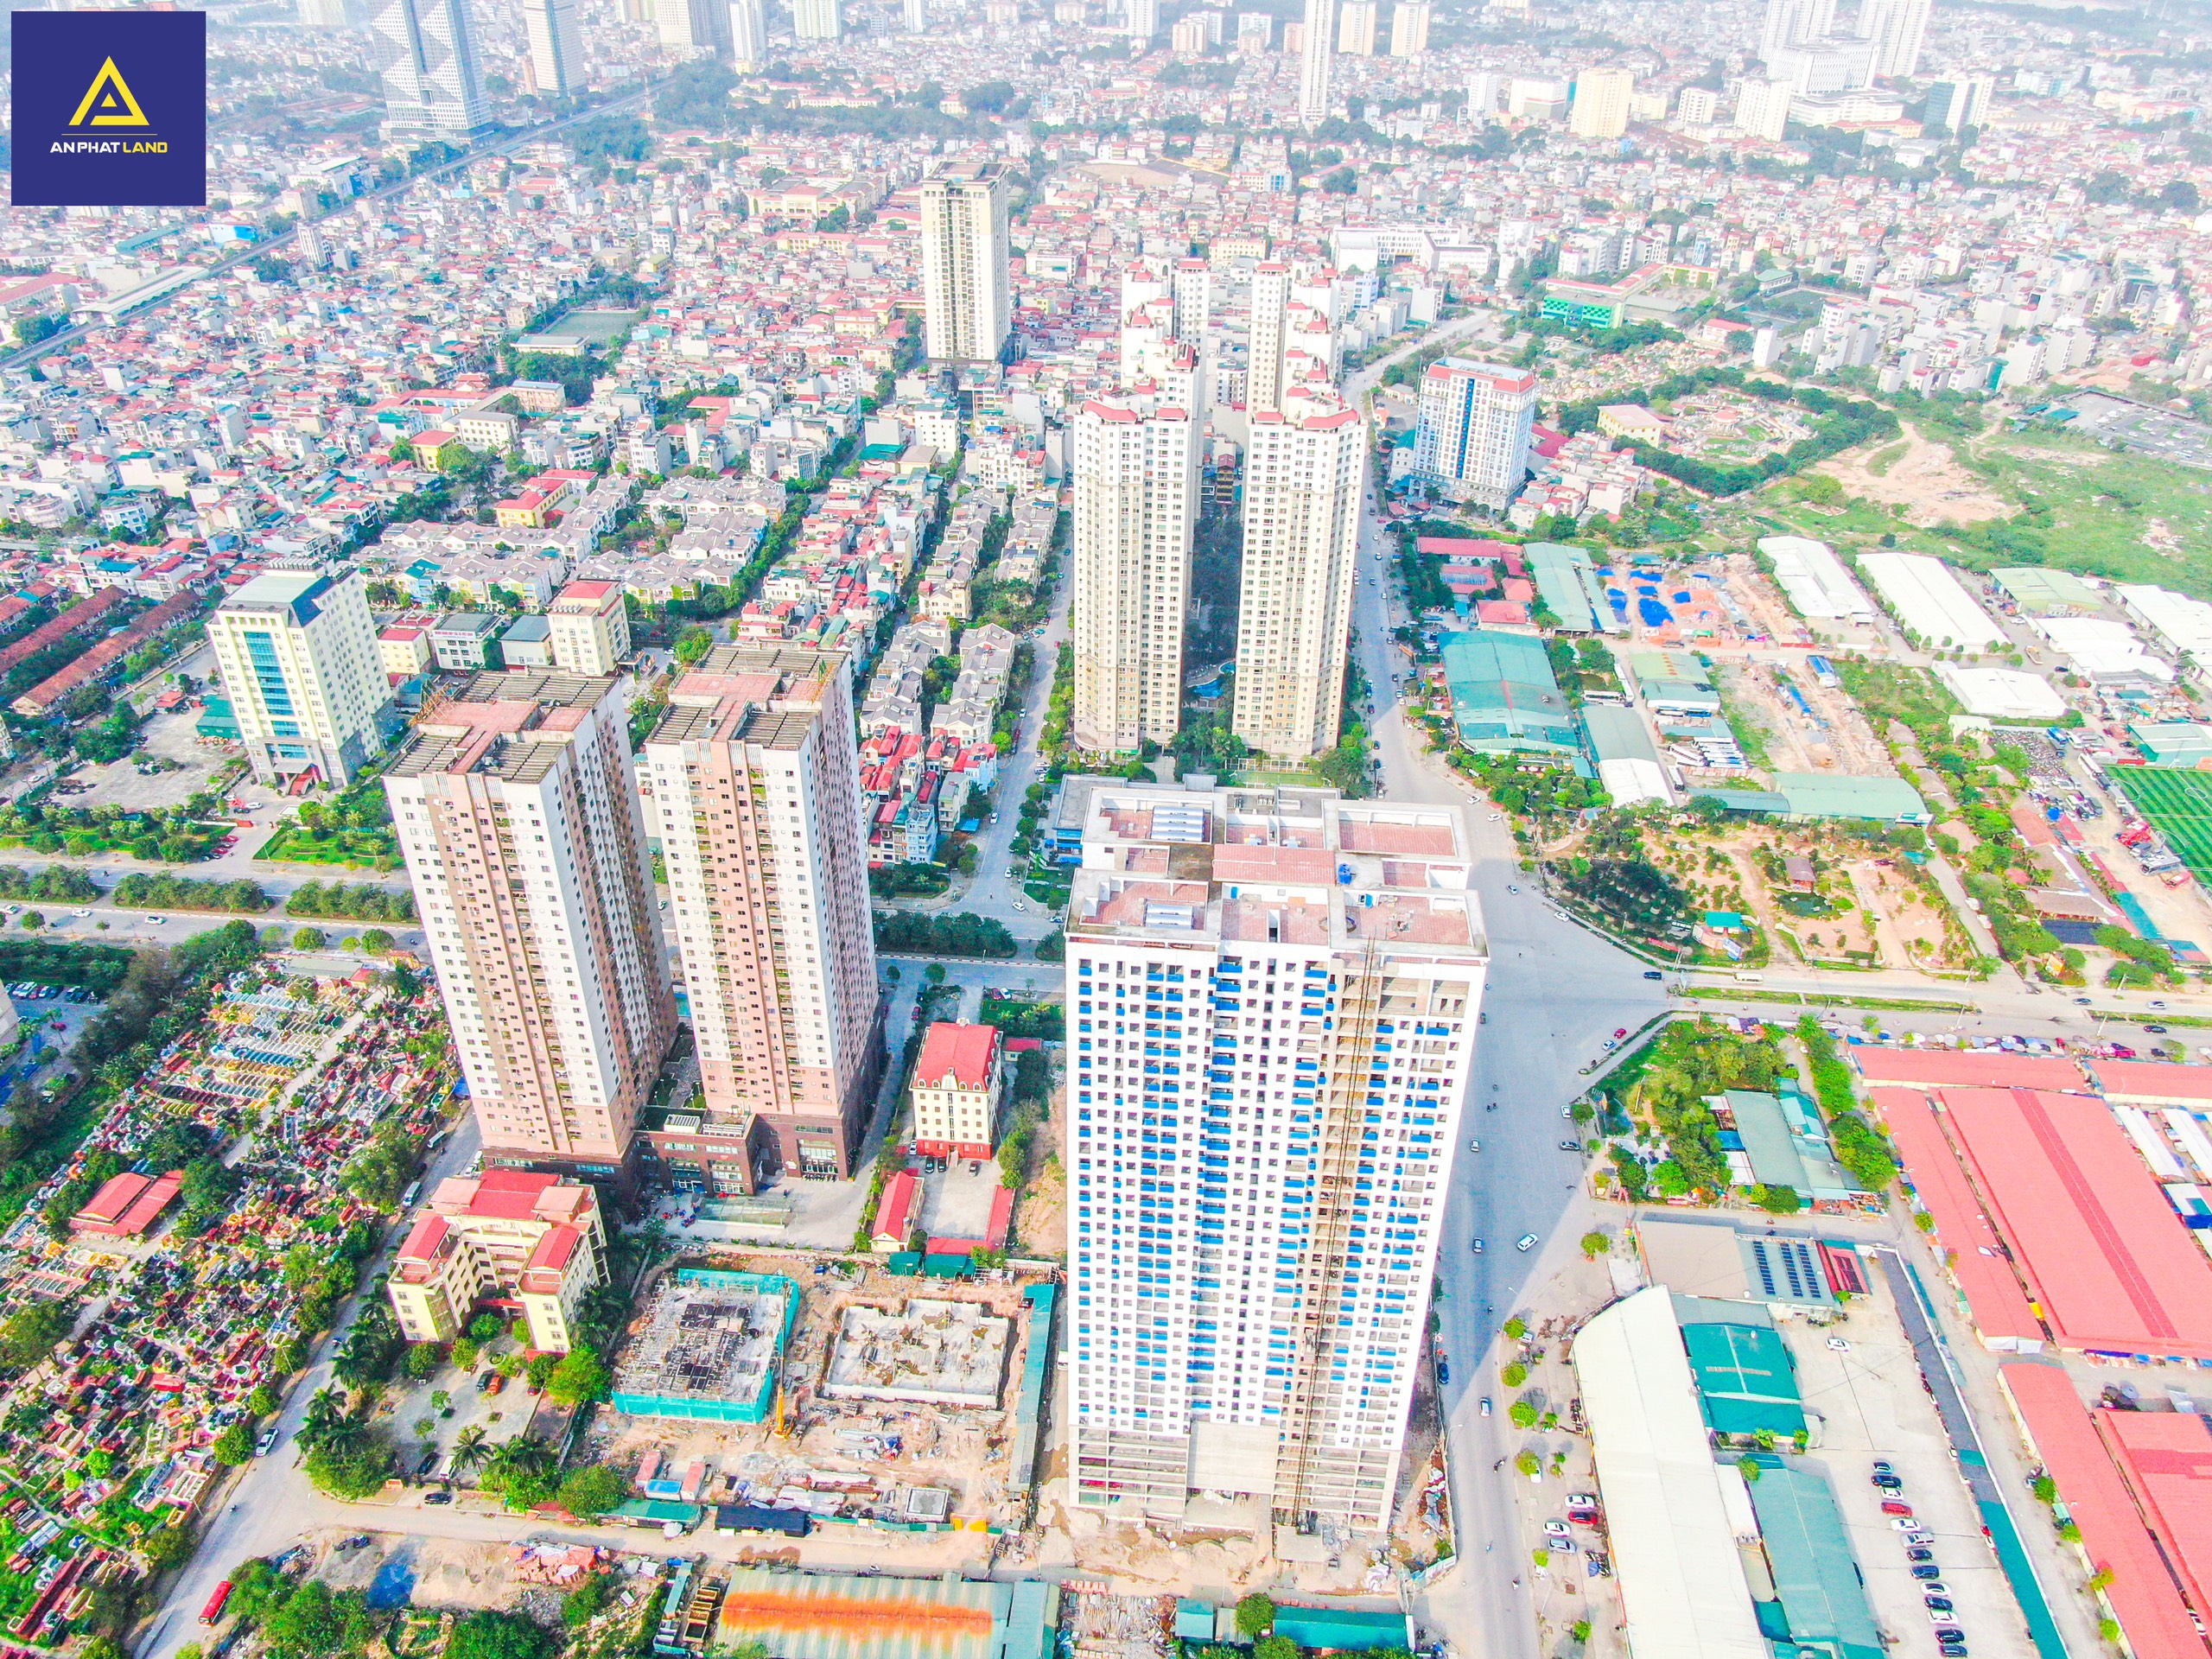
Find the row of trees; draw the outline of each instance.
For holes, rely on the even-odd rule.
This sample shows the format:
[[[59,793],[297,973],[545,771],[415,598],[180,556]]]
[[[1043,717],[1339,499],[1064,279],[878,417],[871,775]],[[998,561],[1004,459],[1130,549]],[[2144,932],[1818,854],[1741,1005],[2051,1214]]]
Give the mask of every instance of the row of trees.
[[[162,872],[131,871],[119,877],[112,893],[114,902],[121,906],[208,912],[261,912],[271,907],[273,901],[258,882],[244,878],[229,880],[181,876]]]
[[[411,889],[391,889],[373,882],[345,883],[308,880],[292,893],[285,905],[287,913],[294,916],[381,922],[411,923],[418,919],[416,901]]]
[[[15,866],[0,866],[0,899],[79,903],[99,898],[101,891],[96,880],[85,870],[68,866],[53,864],[28,871]]]
[[[929,916],[904,912],[876,912],[874,918],[875,945],[880,953],[986,957],[1013,957],[1019,948],[1009,931],[997,920],[965,912],[946,916]]]

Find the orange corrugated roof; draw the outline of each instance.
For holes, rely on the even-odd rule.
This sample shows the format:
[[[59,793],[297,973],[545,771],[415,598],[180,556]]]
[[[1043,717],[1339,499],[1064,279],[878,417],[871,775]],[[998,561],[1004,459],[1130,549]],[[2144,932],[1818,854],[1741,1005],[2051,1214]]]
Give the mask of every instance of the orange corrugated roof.
[[[1917,1090],[1877,1088],[1870,1095],[1899,1151],[1916,1195],[1936,1222],[1935,1238],[1948,1254],[1951,1271],[1967,1302],[1976,1330],[1984,1337],[2040,1339],[2045,1336],[2004,1252],[1999,1234],[1972,1188],[1925,1096]]]
[[[2013,1055],[1999,1052],[1933,1050],[1868,1045],[1848,1048],[1848,1056],[1868,1083],[1891,1083],[1930,1088],[1967,1086],[2017,1087],[2066,1092],[2084,1092],[2087,1085],[2078,1065],[2063,1058]]]

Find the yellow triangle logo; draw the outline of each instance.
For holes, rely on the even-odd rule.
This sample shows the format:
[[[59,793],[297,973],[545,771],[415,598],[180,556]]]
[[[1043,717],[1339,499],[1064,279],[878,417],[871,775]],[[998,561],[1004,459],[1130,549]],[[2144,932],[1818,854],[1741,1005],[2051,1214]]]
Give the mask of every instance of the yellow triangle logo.
[[[90,112],[90,125],[147,127],[151,125],[111,56],[104,63],[68,124],[73,127],[86,125]]]

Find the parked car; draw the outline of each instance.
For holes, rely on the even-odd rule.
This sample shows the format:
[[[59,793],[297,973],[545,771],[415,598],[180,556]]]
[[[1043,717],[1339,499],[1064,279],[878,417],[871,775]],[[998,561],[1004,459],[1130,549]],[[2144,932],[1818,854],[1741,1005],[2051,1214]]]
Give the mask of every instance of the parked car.
[[[1830,1351],[1839,1352],[1848,1352],[1852,1345],[1847,1339],[1831,1336],[1826,1339],[1826,1345]]]
[[[1923,1547],[1908,1547],[1906,1553],[1906,1557],[1909,1562],[1916,1564],[1932,1563],[1935,1558],[1933,1550]]]
[[[1902,1541],[1909,1545],[1930,1546],[1935,1542],[1935,1535],[1916,1526],[1913,1529],[1904,1533]]]
[[[1484,1417],[1491,1416],[1493,1408],[1491,1398],[1486,1396],[1482,1398],[1479,1402],[1479,1414]]]
[[[1904,1484],[1899,1478],[1891,1474],[1876,1474],[1871,1478],[1871,1483],[1876,1487],[1888,1492],[1900,1492]]]
[[[1562,1140],[1558,1144],[1558,1149],[1564,1151],[1580,1153],[1582,1149],[1581,1143],[1578,1141],[1571,1140]]]
[[[1532,1249],[1538,1240],[1535,1234],[1529,1233],[1522,1236],[1516,1241],[1516,1250],[1525,1253]]]
[[[1662,981],[1664,976],[1662,971],[1656,969],[1649,969],[1643,972],[1642,977],[1648,981]]]
[[[1932,1622],[1939,1622],[1948,1618],[1955,1611],[1954,1604],[1948,1598],[1929,1597],[1923,1599]]]
[[[1910,1517],[1914,1512],[1909,1504],[1895,1500],[1885,1500],[1880,1506],[1881,1512],[1885,1515],[1900,1517]]]
[[[1448,1361],[1445,1357],[1439,1355],[1436,1363],[1437,1374],[1440,1384],[1448,1383],[1450,1380],[1450,1372]]]
[[[454,1500],[454,1496],[451,1491],[447,1489],[440,1489],[426,1494],[423,1501],[427,1504],[435,1505],[450,1504]]]

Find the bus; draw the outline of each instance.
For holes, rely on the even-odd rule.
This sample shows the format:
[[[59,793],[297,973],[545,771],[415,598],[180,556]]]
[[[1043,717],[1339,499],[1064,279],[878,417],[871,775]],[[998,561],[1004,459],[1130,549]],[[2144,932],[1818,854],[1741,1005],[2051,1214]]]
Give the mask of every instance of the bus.
[[[420,1194],[422,1183],[419,1179],[410,1184],[400,1197],[399,1207],[402,1211],[411,1210]]]
[[[200,1622],[206,1625],[213,1625],[219,1620],[232,1590],[232,1581],[225,1580],[217,1586],[206,1604],[200,1617]]]

